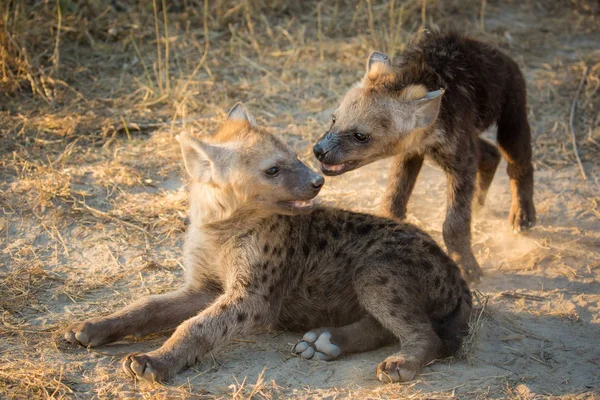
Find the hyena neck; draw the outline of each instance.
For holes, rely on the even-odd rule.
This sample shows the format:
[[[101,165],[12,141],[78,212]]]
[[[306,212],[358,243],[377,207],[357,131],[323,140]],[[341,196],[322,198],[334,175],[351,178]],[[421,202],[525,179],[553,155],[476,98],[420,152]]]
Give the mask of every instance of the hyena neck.
[[[441,87],[445,86],[440,80],[435,72],[422,66],[416,67],[411,67],[400,69],[396,74],[394,82],[391,86],[391,90],[397,93],[399,93],[411,85],[421,85],[429,91],[438,89]],[[404,98],[402,101],[406,101]]]
[[[430,90],[435,90],[446,86],[439,74],[432,68],[424,54],[422,49],[418,48],[407,49],[402,58],[402,62],[394,66],[392,83],[388,86],[393,92],[400,92],[410,85],[421,85]]]
[[[226,234],[238,235],[243,231],[251,229],[263,219],[268,216],[262,210],[249,206],[248,201],[242,194],[237,192],[232,187],[219,187],[212,185],[197,183],[192,184],[190,195],[190,220],[192,227],[217,234]]]

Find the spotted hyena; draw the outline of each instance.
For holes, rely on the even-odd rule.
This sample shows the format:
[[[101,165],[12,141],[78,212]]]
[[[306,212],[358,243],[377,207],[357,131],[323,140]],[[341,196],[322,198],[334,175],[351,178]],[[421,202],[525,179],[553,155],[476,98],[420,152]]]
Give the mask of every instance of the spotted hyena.
[[[244,335],[257,326],[269,325],[284,330],[307,332],[294,349],[295,354],[307,359],[332,360],[346,354],[369,350],[400,341],[401,350],[385,359],[377,368],[377,377],[383,381],[411,380],[430,360],[455,354],[468,330],[467,322],[471,307],[471,294],[456,265],[427,234],[410,225],[375,216],[315,206],[312,200],[321,189],[324,179],[304,165],[286,144],[259,127],[241,104],[232,109],[227,120],[210,140],[202,141],[186,134],[179,136],[184,162],[191,179],[191,221],[184,249],[186,280],[181,289],[170,293],[146,297],[109,316],[90,319],[70,326],[64,336],[69,342],[86,346],[97,346],[131,335],[141,335],[176,328],[172,336],[158,349],[145,354],[131,354],[122,361],[124,370],[135,377],[150,380],[165,380],[197,361],[234,336]]]
[[[322,164],[322,171],[327,175],[338,175],[383,158],[395,156],[394,165],[384,205],[385,211],[398,220],[404,219],[407,203],[426,155],[440,165],[447,175],[447,210],[442,234],[449,253],[463,269],[467,278],[476,282],[481,277],[481,270],[471,250],[471,211],[473,196],[482,206],[500,160],[500,152],[507,161],[512,197],[509,221],[515,231],[526,229],[535,224],[536,216],[533,201],[533,168],[531,160],[531,141],[526,109],[526,86],[518,65],[510,58],[492,46],[455,34],[428,34],[420,43],[410,45],[393,64],[387,55],[375,52],[369,56],[365,78],[347,92],[333,116],[331,127],[314,147],[314,154]],[[493,144],[479,137],[480,133],[496,123],[498,148]]]

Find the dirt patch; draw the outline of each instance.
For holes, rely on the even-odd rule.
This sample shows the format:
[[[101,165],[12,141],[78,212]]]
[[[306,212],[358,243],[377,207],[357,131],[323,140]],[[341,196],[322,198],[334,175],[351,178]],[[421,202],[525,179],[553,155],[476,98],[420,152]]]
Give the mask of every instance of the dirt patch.
[[[135,7],[123,2],[68,2],[11,2],[1,6],[6,29],[0,30],[2,92],[0,105],[0,397],[15,398],[362,398],[599,398],[600,250],[600,29],[596,2],[526,1],[388,1],[284,2],[172,1],[165,15],[159,2],[141,2]],[[511,196],[503,163],[491,188],[486,207],[473,219],[473,250],[487,276],[476,289],[478,306],[473,318],[474,333],[460,358],[435,362],[414,382],[382,386],[375,378],[375,365],[397,348],[393,346],[328,363],[303,361],[289,352],[298,335],[273,331],[239,339],[165,385],[137,384],[120,372],[119,360],[129,352],[154,350],[168,337],[164,334],[93,349],[71,348],[57,334],[69,322],[112,311],[145,294],[171,291],[182,282],[181,248],[187,210],[186,183],[174,134],[183,129],[206,135],[214,130],[234,102],[244,100],[263,125],[270,126],[297,149],[301,158],[314,165],[309,146],[325,130],[331,111],[345,90],[362,76],[366,56],[375,49],[398,54],[412,34],[437,27],[456,28],[500,46],[518,61],[527,78],[535,162],[535,199],[540,224],[526,235],[513,235],[506,224]],[[321,197],[323,202],[357,210],[377,213],[390,162],[384,161],[327,181]],[[435,166],[424,167],[410,202],[408,219],[440,240],[445,203],[445,177]],[[587,181],[583,179],[574,154],[569,123],[571,106],[586,67],[588,72],[575,109],[574,128]]]

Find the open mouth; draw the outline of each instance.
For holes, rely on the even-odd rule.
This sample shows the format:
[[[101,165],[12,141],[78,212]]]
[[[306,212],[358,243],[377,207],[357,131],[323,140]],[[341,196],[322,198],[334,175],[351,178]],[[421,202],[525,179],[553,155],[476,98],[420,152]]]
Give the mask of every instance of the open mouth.
[[[283,201],[279,203],[282,204],[293,209],[300,210],[307,210],[312,209],[314,205],[314,201],[312,200],[297,200],[293,201]]]
[[[321,162],[321,171],[328,176],[339,175],[351,170],[355,169],[359,162],[353,161],[348,162],[335,165],[326,164]]]

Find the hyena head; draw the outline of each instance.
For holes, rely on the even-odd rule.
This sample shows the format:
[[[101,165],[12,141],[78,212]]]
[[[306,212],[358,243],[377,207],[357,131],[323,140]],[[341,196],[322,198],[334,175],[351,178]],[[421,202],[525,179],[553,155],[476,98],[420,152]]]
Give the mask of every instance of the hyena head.
[[[225,122],[210,140],[200,140],[186,134],[178,136],[182,151],[186,169],[192,180],[192,195],[191,202],[201,201],[200,207],[217,207],[220,217],[241,208],[258,210],[269,213],[292,214],[306,213],[313,208],[312,199],[318,194],[324,182],[323,177],[312,171],[298,159],[294,150],[273,135],[258,127],[255,120],[241,103],[237,103],[230,112]]]
[[[426,130],[431,127],[437,118],[439,112],[443,90],[429,91],[422,85],[410,85],[397,89],[400,76],[403,72],[401,66],[393,65],[389,57],[383,53],[373,52],[367,61],[367,72],[363,79],[346,93],[340,105],[333,114],[330,128],[319,140],[313,149],[316,157],[321,163],[321,170],[327,175],[338,175],[386,157],[392,156],[417,145]]]

